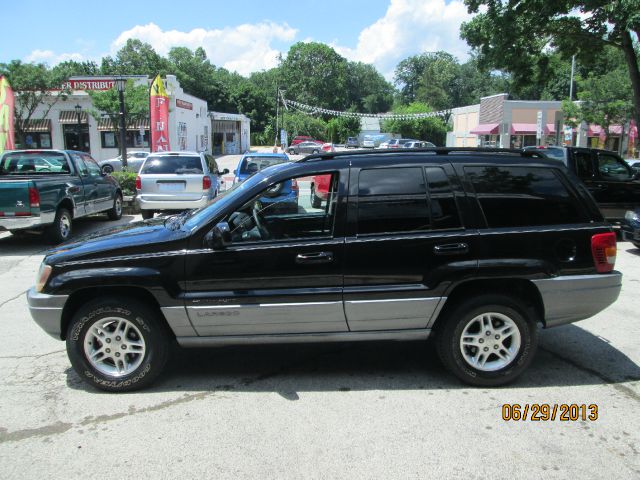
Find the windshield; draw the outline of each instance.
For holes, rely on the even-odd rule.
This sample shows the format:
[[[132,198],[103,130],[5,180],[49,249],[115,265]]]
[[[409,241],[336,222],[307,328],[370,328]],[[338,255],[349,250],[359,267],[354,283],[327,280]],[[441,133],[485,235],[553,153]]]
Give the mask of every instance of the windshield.
[[[139,174],[203,174],[202,162],[199,156],[187,155],[166,155],[160,156],[150,155],[146,160]]]
[[[241,174],[253,174],[270,166],[282,163],[287,162],[288,158],[284,156],[248,156],[243,159],[239,172]]]
[[[19,152],[9,153],[5,155],[0,163],[0,175],[48,174],[70,174],[70,169],[67,160],[63,153],[57,152],[37,151],[32,152]]]

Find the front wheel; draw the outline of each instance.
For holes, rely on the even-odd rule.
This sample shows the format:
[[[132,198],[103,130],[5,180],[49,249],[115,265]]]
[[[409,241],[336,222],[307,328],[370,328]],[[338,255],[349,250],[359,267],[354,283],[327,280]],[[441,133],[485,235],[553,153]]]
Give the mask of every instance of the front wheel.
[[[109,164],[105,164],[102,168],[102,172],[106,174],[110,174],[114,172],[114,170],[113,166]]]
[[[144,304],[129,298],[112,297],[94,300],[81,308],[73,317],[67,331],[66,347],[69,358],[74,369],[85,382],[99,389],[116,392],[128,391],[142,388],[151,384],[162,371],[168,357],[169,345],[169,335],[166,328],[159,320],[159,314]]]
[[[483,295],[469,299],[447,313],[440,328],[437,332],[437,346],[439,355],[444,365],[463,381],[474,386],[496,386],[508,383],[516,379],[531,363],[537,347],[537,326],[533,314],[518,301],[510,297],[499,295]]]

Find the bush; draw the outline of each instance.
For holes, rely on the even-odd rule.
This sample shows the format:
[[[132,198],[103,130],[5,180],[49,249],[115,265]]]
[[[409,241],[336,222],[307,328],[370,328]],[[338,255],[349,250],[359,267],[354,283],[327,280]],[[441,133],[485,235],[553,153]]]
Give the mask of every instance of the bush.
[[[136,189],[135,185],[137,174],[136,172],[128,171],[116,171],[111,174],[113,178],[117,180],[121,187],[124,196],[132,196],[136,194]]]

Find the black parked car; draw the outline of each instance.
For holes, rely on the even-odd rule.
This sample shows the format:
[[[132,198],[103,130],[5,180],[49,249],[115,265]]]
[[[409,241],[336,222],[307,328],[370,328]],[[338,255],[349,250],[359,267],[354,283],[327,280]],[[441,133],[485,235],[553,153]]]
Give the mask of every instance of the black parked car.
[[[625,216],[625,220],[622,226],[622,233],[624,240],[632,242],[636,248],[640,248],[640,208],[634,210],[630,210],[626,212]]]
[[[582,180],[592,194],[606,219],[615,223],[622,223],[627,210],[640,207],[640,175],[631,166],[615,153],[610,151],[589,148],[549,146],[547,147],[525,147],[525,151],[540,153],[549,158],[562,161],[565,166]]]
[[[82,379],[99,388],[118,392],[147,386],[163,370],[172,338],[185,347],[260,343],[390,340],[423,340],[435,333],[440,358],[452,372],[467,383],[482,386],[500,385],[515,379],[529,365],[537,348],[537,325],[547,328],[589,318],[615,301],[621,289],[621,274],[613,270],[616,256],[616,237],[583,185],[556,161],[533,157],[520,151],[443,149],[433,151],[359,152],[317,156],[266,168],[216,198],[209,206],[192,212],[130,226],[68,244],[50,252],[43,261],[36,285],[27,295],[32,317],[54,338],[66,340],[69,359]],[[275,214],[260,201],[269,190],[291,180],[302,186],[313,177],[328,176],[327,200],[324,209],[299,209],[296,213]]]

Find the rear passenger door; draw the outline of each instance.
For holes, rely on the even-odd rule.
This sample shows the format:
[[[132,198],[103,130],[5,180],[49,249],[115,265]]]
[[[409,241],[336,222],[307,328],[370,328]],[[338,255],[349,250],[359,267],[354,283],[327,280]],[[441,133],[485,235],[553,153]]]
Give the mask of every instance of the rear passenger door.
[[[453,275],[457,278],[474,272],[476,267],[476,231],[465,229],[459,209],[466,199],[449,163],[431,166],[415,165],[352,168],[350,178],[348,222],[349,234],[346,240],[344,301],[347,321],[351,331],[372,331],[428,328],[444,302],[444,293]]]
[[[99,212],[110,209],[113,205],[114,191],[113,185],[102,172],[99,166],[91,156],[85,154],[81,156],[88,173],[88,181],[93,183],[96,192],[93,210],[95,212]]]

